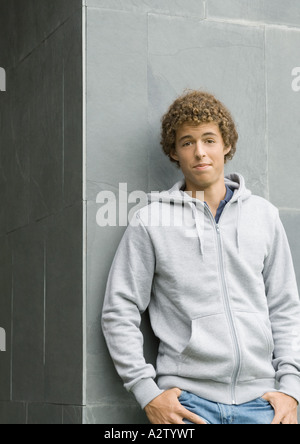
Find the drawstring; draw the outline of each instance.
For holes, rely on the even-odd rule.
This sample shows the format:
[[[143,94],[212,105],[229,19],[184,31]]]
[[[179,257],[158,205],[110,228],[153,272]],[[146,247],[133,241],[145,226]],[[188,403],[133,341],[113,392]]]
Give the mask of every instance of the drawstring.
[[[190,207],[191,206],[193,214],[193,218],[195,219],[196,228],[198,236],[199,242],[200,252],[201,256],[204,256],[203,245],[202,246],[203,232],[203,227],[201,227],[196,205],[194,202],[189,202]],[[237,202],[238,206],[237,222],[236,231],[236,242],[239,255],[240,253],[240,231],[241,223],[242,203],[242,199],[238,198]]]
[[[191,206],[193,214],[195,221],[197,233],[198,235],[200,252],[201,256],[204,256],[203,248],[201,238],[203,234],[201,230],[201,228],[196,205],[194,202],[189,202],[190,207]]]
[[[242,202],[240,198],[239,198],[237,202],[238,203],[238,207],[237,224],[237,232],[236,236],[237,246],[238,251],[240,254],[240,230],[241,220]]]

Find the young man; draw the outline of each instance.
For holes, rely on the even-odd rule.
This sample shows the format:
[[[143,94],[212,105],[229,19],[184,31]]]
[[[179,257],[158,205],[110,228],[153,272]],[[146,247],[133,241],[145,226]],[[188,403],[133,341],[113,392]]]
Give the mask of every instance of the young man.
[[[127,390],[132,391],[152,424],[281,424],[297,424],[297,406],[300,399],[300,303],[289,245],[277,209],[267,201],[250,193],[241,174],[232,174],[224,179],[224,164],[234,156],[238,137],[232,117],[224,105],[211,95],[195,90],[177,98],[163,119],[162,144],[165,154],[182,169],[184,179],[167,192],[154,196],[148,206],[138,211],[123,238],[115,257],[109,277],[103,312],[103,329],[112,358]],[[141,314],[149,307],[152,328],[160,343],[156,370],[144,361],[143,338],[140,330]]]

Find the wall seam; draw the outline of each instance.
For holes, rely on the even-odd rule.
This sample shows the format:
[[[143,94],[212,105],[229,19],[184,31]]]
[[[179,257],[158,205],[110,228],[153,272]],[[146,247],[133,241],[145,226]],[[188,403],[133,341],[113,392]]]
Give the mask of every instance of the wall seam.
[[[149,128],[149,126],[149,78],[149,74],[148,72],[150,63],[149,58],[149,13],[147,13],[147,71],[146,75],[147,93],[147,124]],[[150,183],[150,156],[149,149],[147,149],[147,189],[149,189]]]
[[[154,11],[148,10],[150,11],[144,10],[125,9],[111,8],[104,8],[92,6],[87,8],[90,10],[94,9],[95,10],[109,12],[116,12],[129,14],[152,15],[156,15],[174,18],[192,19],[197,20],[204,21],[205,17],[198,16],[200,15],[195,13],[193,14],[186,14],[188,15],[180,14],[171,14],[170,12],[166,11],[158,11],[152,10]]]
[[[273,28],[283,30],[300,32],[300,27],[291,26],[282,24],[277,24],[267,23],[256,21],[251,21],[240,19],[235,19],[211,17],[206,17],[206,21],[211,22],[229,24],[234,24],[244,26],[255,27],[268,28],[272,29]]]
[[[278,209],[280,212],[283,211],[287,212],[300,213],[300,209],[298,208],[281,207],[280,207],[278,207]]]
[[[267,29],[265,26],[264,31],[264,59],[265,81],[265,120],[266,118],[265,127],[265,139],[267,158],[266,166],[267,168],[266,175],[267,173],[267,191],[266,189],[268,201],[269,199],[270,201],[270,178],[269,157],[270,159],[269,152],[269,140],[268,136],[269,132],[269,121],[268,98],[268,76],[267,53]]]

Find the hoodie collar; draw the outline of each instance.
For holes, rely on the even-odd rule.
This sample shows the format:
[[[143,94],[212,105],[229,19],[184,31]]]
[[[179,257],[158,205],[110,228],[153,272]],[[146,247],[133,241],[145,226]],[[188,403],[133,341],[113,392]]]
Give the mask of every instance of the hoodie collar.
[[[185,188],[185,179],[183,179],[176,183],[170,190],[159,193],[152,193],[148,195],[149,203],[154,202],[177,203],[183,205],[188,204],[192,210],[196,224],[199,239],[200,253],[202,257],[204,254],[201,238],[201,228],[199,224],[199,219],[197,213],[197,209],[201,204],[202,208],[205,204],[197,199],[193,198],[183,191]],[[251,191],[246,188],[243,176],[237,173],[233,173],[225,176],[225,185],[231,188],[234,192],[230,202],[231,204],[235,202],[238,204],[237,218],[236,223],[236,242],[238,251],[240,254],[240,233],[242,213],[242,206],[243,202],[250,198],[252,194]]]
[[[176,183],[170,190],[159,193],[153,193],[149,194],[149,202],[153,202],[157,201],[164,202],[170,202],[170,200],[175,203],[178,202],[178,203],[189,202],[199,203],[198,199],[193,198],[183,191],[185,188],[185,178]],[[244,201],[248,199],[252,195],[251,191],[246,188],[245,183],[243,176],[237,173],[233,173],[225,176],[225,185],[229,186],[234,192],[234,194],[231,200],[233,203],[239,200]]]

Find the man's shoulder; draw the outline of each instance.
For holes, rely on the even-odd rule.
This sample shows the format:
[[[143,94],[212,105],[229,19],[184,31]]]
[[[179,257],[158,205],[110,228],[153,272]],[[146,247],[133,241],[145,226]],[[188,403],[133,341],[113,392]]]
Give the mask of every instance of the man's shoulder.
[[[158,202],[151,202],[137,210],[134,214],[132,218],[132,220],[136,220],[140,221],[143,225],[147,226],[149,225],[149,221],[151,221],[155,216],[160,214],[160,203]]]
[[[278,214],[278,208],[268,200],[267,199],[257,195],[251,195],[251,196],[248,200],[248,204],[253,208],[257,209],[259,212],[263,212],[268,214],[271,216],[276,217]]]

